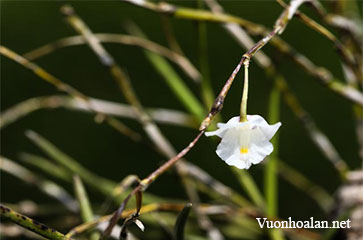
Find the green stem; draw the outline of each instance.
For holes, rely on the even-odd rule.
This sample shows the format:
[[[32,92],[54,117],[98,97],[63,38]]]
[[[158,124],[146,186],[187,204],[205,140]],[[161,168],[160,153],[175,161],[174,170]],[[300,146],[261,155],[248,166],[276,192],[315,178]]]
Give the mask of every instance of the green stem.
[[[49,156],[65,167],[69,169],[70,171],[79,175],[83,178],[83,180],[92,185],[97,189],[101,191],[105,194],[109,194],[113,192],[113,189],[117,186],[113,182],[98,176],[90,172],[81,165],[79,163],[62,152],[51,143],[47,140],[38,134],[30,130],[26,132],[27,137],[29,138]]]
[[[90,222],[94,220],[94,217],[90,202],[83,184],[79,176],[75,175],[73,178],[74,184],[74,191],[80,207],[80,211],[82,219],[84,223]],[[98,240],[99,238],[99,233],[98,233],[94,231],[90,234],[90,240]]]
[[[270,156],[267,165],[265,173],[265,189],[267,209],[267,217],[277,217],[277,198],[278,188],[277,177],[278,143],[278,132],[271,141],[274,147],[274,150]],[[276,87],[273,87],[270,94],[269,105],[269,122],[272,123],[278,122],[279,118],[280,93]]]
[[[193,93],[179,76],[177,73],[165,58],[159,55],[145,49],[145,54],[148,59],[156,70],[164,79],[173,92],[179,100],[189,112],[193,114],[199,121],[203,120],[205,115],[205,111],[199,100],[195,97]],[[127,30],[132,34],[137,36],[146,38],[145,34],[134,24],[129,24],[125,27],[129,28]]]
[[[114,194],[115,188],[117,188],[117,183],[99,176],[90,171],[80,164],[75,160],[63,152],[49,141],[43,137],[36,133],[32,131],[28,131],[27,136],[43,151],[51,158],[58,162],[60,165],[68,170],[73,174],[76,174],[80,176],[84,182],[105,196],[113,196]],[[156,202],[160,202],[162,200],[154,195],[148,194],[144,194],[144,203]],[[114,198],[115,203],[118,204],[123,201],[122,196],[118,198]],[[122,194],[124,195],[128,194],[129,191]]]
[[[244,67],[244,82],[243,93],[241,102],[240,115],[240,122],[246,122],[247,120],[247,108],[248,90],[248,71],[249,63],[247,62],[245,62]]]
[[[279,158],[278,163],[278,169],[279,175],[288,182],[305,193],[307,195],[313,199],[321,208],[324,212],[328,213],[333,205],[334,200],[328,192],[320,186],[313,182],[307,177],[281,160]]]
[[[205,115],[205,111],[199,102],[199,101],[189,89],[187,86],[170,65],[164,58],[154,53],[148,51],[144,51],[147,57],[155,68],[164,79],[173,92],[178,98],[188,111],[194,115],[198,120],[202,121]]]
[[[0,216],[1,216],[25,228],[46,238],[52,240],[70,240],[72,239],[65,236],[65,235],[43,224],[38,222],[15,211],[1,204],[0,205]]]
[[[27,184],[35,186],[41,191],[49,196],[50,196],[60,202],[65,206],[72,212],[77,211],[76,201],[71,197],[65,189],[56,183],[40,177],[22,166],[11,160],[4,157],[0,156],[0,172],[5,172],[10,174],[18,178]]]
[[[236,168],[232,168],[232,170],[235,174],[239,181],[241,185],[247,192],[247,193],[252,200],[256,205],[258,207],[262,209],[266,208],[265,207],[265,204],[264,199],[262,195],[255,182],[249,173],[245,170],[241,170]]]
[[[267,217],[273,218],[277,217],[278,213],[278,177],[277,173],[278,161],[278,138],[279,134],[277,133],[271,141],[274,147],[274,151],[272,153],[269,157],[266,168],[265,173],[265,182],[266,208],[266,213]],[[280,93],[277,87],[275,85],[271,90],[269,101],[269,123],[275,123],[279,121],[280,109]],[[284,239],[281,230],[277,229],[270,229],[269,232],[271,239],[278,240]]]
[[[50,175],[51,176],[64,181],[70,182],[71,176],[72,176],[69,171],[65,168],[59,165],[52,162],[48,159],[32,154],[26,153],[25,153],[21,153],[20,155],[20,159],[25,163],[29,165],[37,168]]]

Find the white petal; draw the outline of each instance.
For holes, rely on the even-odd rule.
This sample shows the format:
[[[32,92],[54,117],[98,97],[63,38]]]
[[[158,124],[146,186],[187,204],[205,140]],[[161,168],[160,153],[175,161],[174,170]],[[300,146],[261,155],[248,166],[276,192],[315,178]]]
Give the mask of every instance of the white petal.
[[[240,159],[238,153],[234,154],[224,161],[228,164],[228,165],[238,167],[236,168],[243,169],[248,169],[251,165],[252,164],[248,161],[243,161]]]
[[[269,126],[265,119],[262,117],[258,115],[247,115],[247,119],[249,123],[255,126]]]
[[[268,140],[270,140],[274,135],[277,131],[281,125],[281,123],[279,122],[273,125],[269,125],[265,120],[264,118],[258,115],[248,115],[247,117],[248,121],[254,128],[254,126],[259,127],[266,138]]]
[[[239,121],[240,117],[238,116],[236,117],[234,117],[230,119],[227,123],[218,123],[217,126],[218,128],[223,129],[228,129],[233,128],[238,126],[242,126],[247,123],[243,122],[241,122]]]
[[[205,132],[205,134],[208,138],[210,136],[214,136],[216,135],[221,138],[223,138],[223,137],[225,133],[228,129],[223,128],[219,128],[221,129],[218,129],[214,131],[209,132]]]
[[[270,140],[268,139],[267,139],[261,127],[254,127],[254,129],[252,129],[251,138],[251,143],[259,144],[257,143],[261,142]]]
[[[281,125],[281,123],[279,122],[273,125],[264,126],[260,127],[260,128],[267,140],[270,140],[275,134]]]
[[[215,131],[210,132],[206,132],[205,134],[208,138],[210,136],[214,136],[216,135],[221,138],[223,138],[226,130],[240,126],[243,126],[247,123],[245,122],[239,122],[239,116],[231,118],[227,123],[218,123],[217,126],[219,129]]]
[[[252,143],[250,150],[249,156],[249,160],[254,164],[257,164],[261,162],[264,158],[272,153],[273,149],[273,145],[268,141],[265,141],[257,143]]]
[[[225,161],[233,155],[234,155],[237,149],[238,152],[239,146],[239,132],[232,129],[231,129],[227,131],[226,132],[220,143],[217,148],[216,152],[219,157],[223,160]]]

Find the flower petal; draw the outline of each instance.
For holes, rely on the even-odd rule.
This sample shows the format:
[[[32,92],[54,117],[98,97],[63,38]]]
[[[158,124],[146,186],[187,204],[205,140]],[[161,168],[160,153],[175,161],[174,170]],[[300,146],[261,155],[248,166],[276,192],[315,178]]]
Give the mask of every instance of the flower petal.
[[[248,123],[244,122],[239,122],[240,117],[239,116],[231,118],[227,123],[218,123],[217,126],[219,129],[215,131],[210,132],[206,132],[205,134],[208,138],[210,136],[214,136],[216,135],[221,138],[223,138],[226,130],[237,127],[238,126],[242,126]]]
[[[223,160],[225,161],[233,155],[235,154],[236,150],[240,149],[239,148],[239,144],[238,140],[239,136],[239,132],[232,129],[227,131],[226,132],[220,143],[217,148],[216,152],[219,157]]]
[[[251,143],[255,143],[255,144],[259,142],[267,141],[270,139],[267,139],[264,133],[262,128],[260,127],[254,127],[256,128],[252,129],[251,138]]]
[[[238,167],[236,168],[242,169],[246,169],[250,168],[251,164],[251,162],[249,161],[243,161],[239,158],[238,154],[234,154],[227,159],[225,161],[228,165]]]
[[[281,125],[281,123],[279,122],[273,125],[264,126],[260,127],[260,128],[267,140],[270,140],[275,134]]]
[[[228,129],[226,128],[221,128],[219,129],[218,129],[214,131],[209,132],[205,132],[205,134],[207,137],[211,136],[215,136],[215,135],[221,138],[223,138],[225,133]]]
[[[218,123],[217,126],[218,128],[229,129],[240,125],[244,125],[246,123],[239,121],[240,117],[238,116],[236,117],[234,117],[230,119],[227,123]]]
[[[273,149],[273,145],[268,141],[262,141],[264,142],[252,143],[251,146],[249,156],[249,162],[250,160],[253,164],[257,164],[264,160],[266,156],[270,155],[272,153]]]
[[[252,125],[257,126],[269,126],[269,125],[264,118],[259,115],[247,115],[247,119]]]

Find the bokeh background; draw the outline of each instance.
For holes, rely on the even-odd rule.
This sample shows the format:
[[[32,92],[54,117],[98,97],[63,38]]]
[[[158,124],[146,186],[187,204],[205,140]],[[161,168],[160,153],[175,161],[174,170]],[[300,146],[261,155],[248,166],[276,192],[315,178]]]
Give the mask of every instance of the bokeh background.
[[[90,170],[117,182],[131,173],[144,177],[166,160],[152,149],[131,141],[105,124],[96,124],[93,114],[61,109],[36,111],[1,130],[1,155],[24,165],[19,159],[19,154],[23,152],[45,155],[25,137],[25,131],[29,129],[38,132]],[[305,109],[310,113],[320,129],[327,135],[342,157],[352,169],[359,168],[360,164],[351,103],[326,89],[288,59],[282,56],[268,44],[263,49],[274,61]],[[63,37],[76,35],[60,12],[63,1],[1,1],[1,44],[21,54]],[[106,68],[102,66],[87,45],[62,48],[37,60],[38,64],[57,77],[89,96],[112,101],[126,103],[124,98]],[[310,139],[301,124],[282,101],[279,152],[280,158],[333,195],[341,183],[338,174],[330,162],[323,156]],[[126,33],[123,26],[126,21],[135,21],[151,40],[167,47],[167,42],[161,26],[159,15],[141,8],[117,1],[69,1],[79,15],[95,33]],[[128,73],[135,90],[144,106],[156,108],[160,107],[186,111],[147,59],[140,48],[117,44],[105,44],[105,47]],[[1,112],[28,98],[60,94],[56,89],[13,61],[1,57]],[[339,79],[344,79],[339,58],[331,42],[293,18],[281,37],[318,65],[326,67]],[[207,23],[208,37],[208,58],[211,80],[215,93],[219,91],[245,51],[233,39],[218,23]],[[284,218],[292,217],[297,220],[306,220],[312,217],[318,220],[326,220],[327,216],[310,197],[279,178],[279,217]],[[204,137],[186,158],[228,186],[245,195],[229,166],[219,159],[215,153],[217,142]],[[271,28],[283,9],[275,1],[223,1],[222,5],[227,12]],[[252,61],[250,68],[250,86],[248,106],[248,114],[258,114],[267,117],[269,93],[272,86],[264,71]],[[41,204],[48,204],[54,201],[37,190],[12,176],[1,173],[1,202],[15,204],[25,199]],[[197,23],[192,20],[171,19],[176,37],[187,57],[198,67]],[[186,200],[187,196],[175,171],[171,170],[165,174],[149,188],[148,192],[169,198]],[[183,149],[198,131],[194,129],[159,124],[162,131],[177,149]],[[238,114],[242,88],[242,74],[239,74],[224,104],[221,115],[225,121]],[[263,191],[264,164],[253,166],[249,171]],[[173,65],[184,81],[200,100],[200,88],[177,67]],[[143,133],[140,124],[130,118],[120,120],[138,132]],[[104,197],[89,190],[90,199],[95,203],[102,203]],[[195,1],[173,1],[176,5],[196,7]],[[308,7],[303,6],[301,10],[315,18]],[[72,185],[63,185],[72,193]],[[202,193],[202,200],[207,199]]]

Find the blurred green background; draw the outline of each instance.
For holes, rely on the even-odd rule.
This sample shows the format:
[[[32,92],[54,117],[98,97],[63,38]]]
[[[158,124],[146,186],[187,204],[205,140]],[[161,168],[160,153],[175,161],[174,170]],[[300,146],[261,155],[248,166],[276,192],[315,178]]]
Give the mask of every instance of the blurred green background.
[[[1,130],[1,155],[20,162],[18,156],[22,151],[43,155],[25,136],[24,132],[28,129],[38,132],[85,166],[100,175],[118,181],[130,173],[144,177],[166,160],[150,148],[133,142],[104,124],[96,124],[93,114],[58,109],[37,111]],[[351,168],[360,166],[351,103],[327,90],[300,68],[267,45],[263,50],[275,61],[305,109],[309,111],[320,128],[329,138]],[[76,35],[73,30],[65,21],[59,10],[64,2],[60,1],[1,1],[1,44],[21,54],[63,37]],[[42,67],[88,96],[119,102],[126,102],[116,84],[87,45],[61,49],[35,61]],[[302,126],[282,101],[281,107],[280,152],[281,159],[333,194],[340,183],[338,174],[310,140]],[[95,33],[124,33],[123,22],[131,20],[137,23],[152,41],[167,46],[158,14],[118,1],[78,1],[70,2],[78,14]],[[145,107],[160,107],[186,111],[144,55],[140,48],[116,44],[103,44],[119,64],[127,70],[135,90]],[[56,89],[13,61],[1,57],[1,111],[5,110],[17,103],[32,97],[59,94]],[[316,64],[328,68],[338,79],[344,79],[339,59],[331,42],[307,27],[294,18],[289,24],[282,37],[299,51],[308,57]],[[245,51],[232,38],[219,24],[208,23],[208,49],[210,74],[214,91],[219,91]],[[279,215],[283,218],[291,217],[297,220],[305,220],[311,217],[324,220],[324,215],[314,201],[284,181],[279,179]],[[243,192],[229,167],[215,155],[216,142],[203,138],[185,158],[198,165],[217,179],[239,192]],[[264,25],[271,28],[283,9],[274,1],[223,1],[222,4],[227,12]],[[248,108],[249,114],[258,114],[267,117],[268,97],[272,82],[266,77],[265,72],[252,61],[250,68],[250,86]],[[1,202],[15,203],[28,198],[39,203],[54,201],[7,174],[1,174]],[[197,66],[197,25],[193,21],[172,19],[175,34],[186,56]],[[150,187],[148,191],[165,197],[187,198],[179,179],[174,171],[169,171]],[[242,87],[242,74],[237,77],[227,98],[221,115],[225,121],[238,114]],[[163,132],[177,149],[183,149],[198,131],[181,127],[159,125]],[[263,165],[256,165],[249,170],[263,191]],[[175,67],[186,83],[200,100],[200,89],[185,74]],[[141,126],[134,120],[120,120],[141,133]],[[195,1],[173,1],[178,5],[196,7]],[[91,191],[89,196],[93,201],[102,202],[104,198]],[[308,8],[302,7],[303,12],[311,12]],[[71,186],[65,187],[72,191]]]

